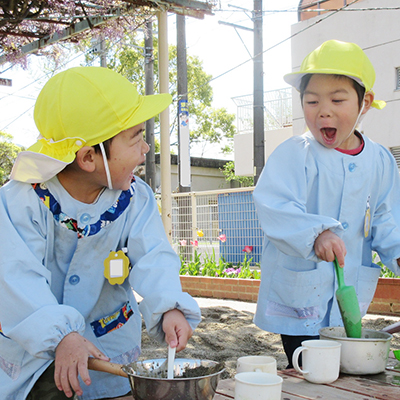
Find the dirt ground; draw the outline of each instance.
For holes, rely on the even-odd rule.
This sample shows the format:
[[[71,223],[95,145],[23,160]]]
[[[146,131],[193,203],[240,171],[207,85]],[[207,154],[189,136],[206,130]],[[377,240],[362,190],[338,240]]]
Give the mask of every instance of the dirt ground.
[[[253,323],[253,313],[248,311],[241,311],[225,306],[216,306],[214,307],[201,307],[202,315],[202,321],[196,329],[185,350],[176,355],[180,358],[192,358],[207,359],[225,363],[226,371],[222,377],[223,379],[233,377],[235,373],[237,357],[247,355],[268,355],[276,358],[278,369],[286,369],[287,361],[279,335],[263,331]],[[142,353],[139,359],[165,358],[167,351],[165,344],[161,345],[150,338],[144,328],[142,339]],[[393,319],[383,316],[371,319],[363,318],[363,328],[378,330],[393,323]],[[392,338],[391,349],[400,349],[400,333],[395,333]]]

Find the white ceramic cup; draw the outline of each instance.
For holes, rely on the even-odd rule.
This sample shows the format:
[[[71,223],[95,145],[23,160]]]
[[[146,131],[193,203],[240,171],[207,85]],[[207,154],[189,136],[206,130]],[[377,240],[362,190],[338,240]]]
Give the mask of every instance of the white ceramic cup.
[[[246,356],[238,358],[237,363],[237,373],[246,372],[264,372],[268,373],[277,374],[277,367],[276,358],[269,356]]]
[[[283,379],[277,375],[263,372],[242,372],[235,375],[235,400],[281,400],[282,386]]]
[[[340,360],[341,344],[335,341],[325,340],[307,340],[302,342],[302,346],[297,348],[293,353],[292,362],[295,370],[303,374],[304,378],[310,382],[320,384],[331,383],[338,379],[340,367]],[[298,360],[300,353],[302,353],[302,369],[299,367]]]

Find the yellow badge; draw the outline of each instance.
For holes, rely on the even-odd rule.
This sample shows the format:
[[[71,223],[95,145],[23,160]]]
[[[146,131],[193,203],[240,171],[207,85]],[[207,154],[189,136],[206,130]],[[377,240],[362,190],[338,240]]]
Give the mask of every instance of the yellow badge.
[[[371,220],[370,207],[370,196],[368,196],[366,210],[365,214],[364,227],[364,234],[365,238],[367,238],[369,234]]]
[[[111,251],[109,255],[104,261],[104,275],[111,285],[122,284],[126,278],[129,274],[129,259],[122,250],[115,252]]]

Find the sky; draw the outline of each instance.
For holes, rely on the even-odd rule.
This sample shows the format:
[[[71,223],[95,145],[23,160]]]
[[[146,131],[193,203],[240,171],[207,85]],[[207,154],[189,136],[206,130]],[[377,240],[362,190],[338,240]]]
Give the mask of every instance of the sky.
[[[221,10],[216,10],[213,16],[206,16],[203,20],[186,17],[186,41],[188,54],[198,56],[206,73],[213,76],[212,84],[214,96],[212,106],[216,108],[224,107],[230,112],[236,114],[237,108],[232,98],[245,95],[251,95],[253,90],[253,64],[250,56],[253,52],[253,32],[220,24],[219,20],[250,28],[254,27],[251,18],[252,0],[220,0]],[[11,68],[7,64],[0,66],[0,77],[12,79],[12,87],[0,86],[0,130],[12,134],[14,142],[20,145],[29,146],[35,142],[38,134],[33,118],[33,108],[36,97],[48,78],[43,69],[43,64],[39,57],[30,54],[28,70],[16,66]],[[282,78],[284,74],[291,71],[290,41],[291,25],[297,22],[297,12],[298,0],[264,0],[263,31],[264,91],[270,91],[287,87]],[[191,155],[208,157],[225,158],[215,146],[192,148]],[[168,14],[168,42],[176,45],[176,15]],[[74,56],[68,66],[80,65],[83,61],[83,56],[79,57]],[[272,12],[272,10],[289,10],[282,12]],[[232,154],[227,158],[233,158]]]

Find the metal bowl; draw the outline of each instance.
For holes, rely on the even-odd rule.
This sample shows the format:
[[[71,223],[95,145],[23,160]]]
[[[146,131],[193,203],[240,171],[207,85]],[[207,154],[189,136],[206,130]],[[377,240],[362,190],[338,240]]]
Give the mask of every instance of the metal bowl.
[[[191,359],[175,359],[174,366],[174,379],[169,379],[157,377],[159,369],[165,361],[165,359],[150,359],[144,361],[132,363],[123,367],[123,370],[128,374],[133,395],[135,400],[183,400],[187,399],[196,400],[209,400],[213,399],[218,383],[220,375],[225,369],[223,365],[217,362],[209,360]],[[201,376],[197,376],[197,372],[201,373]]]
[[[384,371],[386,367],[390,349],[390,343],[392,338],[391,334],[384,332],[367,329],[362,329],[362,333],[361,338],[347,338],[344,327],[327,327],[319,330],[320,339],[331,340],[337,341],[341,343],[341,352],[340,371],[347,374],[357,375],[376,374]]]

